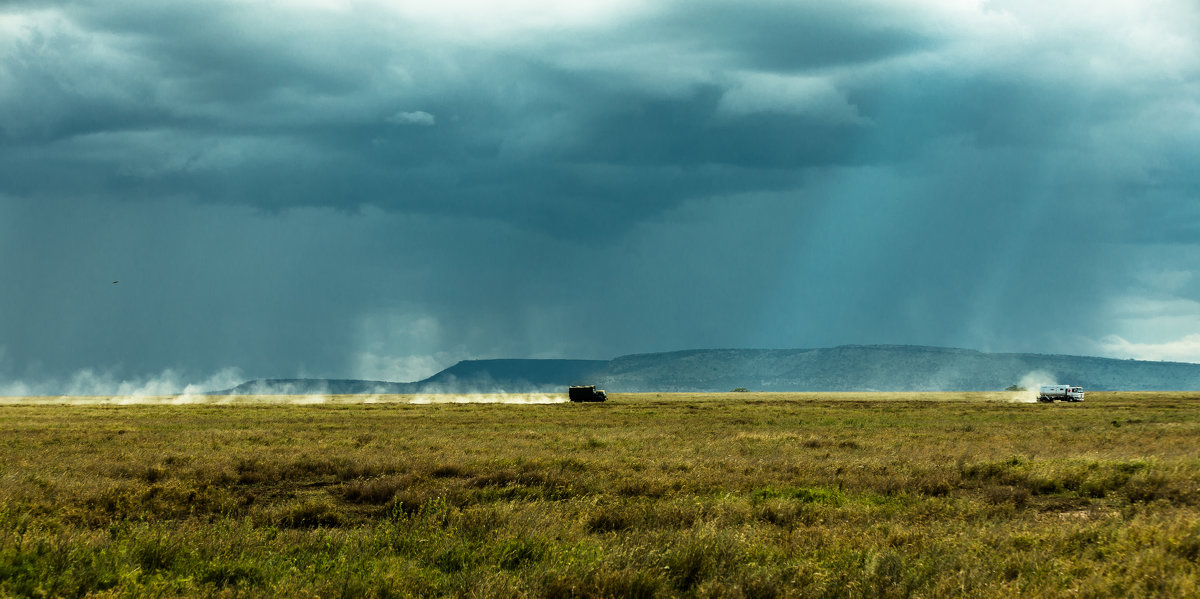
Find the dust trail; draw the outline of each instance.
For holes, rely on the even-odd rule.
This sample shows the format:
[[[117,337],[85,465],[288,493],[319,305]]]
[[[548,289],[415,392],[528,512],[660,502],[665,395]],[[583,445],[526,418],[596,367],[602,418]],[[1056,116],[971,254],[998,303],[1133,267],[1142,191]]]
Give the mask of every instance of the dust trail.
[[[436,394],[418,395],[412,398],[408,403],[413,404],[461,404],[484,403],[519,404],[550,404],[567,403],[568,399],[562,395],[493,393],[491,394]]]
[[[1016,396],[1012,401],[1016,403],[1036,403],[1040,386],[1055,384],[1056,377],[1053,374],[1043,370],[1036,370],[1028,373],[1020,379],[1019,386],[1024,388],[1025,391],[1016,392]]]
[[[5,398],[19,397],[108,398],[113,403],[135,404],[146,401],[157,402],[168,396],[178,403],[193,403],[204,397],[204,392],[211,389],[230,388],[245,378],[237,368],[225,368],[201,380],[196,380],[172,369],[165,370],[155,375],[127,378],[121,377],[112,372],[87,368],[77,371],[64,379],[28,380],[7,380],[0,376],[0,402]]]
[[[0,405],[126,406],[147,406],[160,405],[183,406],[227,405],[282,406],[356,405],[361,404],[383,405],[387,404],[412,405],[453,404],[505,404],[536,405],[559,404],[569,402],[565,395],[547,394],[519,394],[497,393],[401,395],[391,394],[374,394],[338,395],[317,393],[285,395],[213,395],[187,393],[176,395],[124,395],[66,396],[60,395],[38,396],[0,396]]]

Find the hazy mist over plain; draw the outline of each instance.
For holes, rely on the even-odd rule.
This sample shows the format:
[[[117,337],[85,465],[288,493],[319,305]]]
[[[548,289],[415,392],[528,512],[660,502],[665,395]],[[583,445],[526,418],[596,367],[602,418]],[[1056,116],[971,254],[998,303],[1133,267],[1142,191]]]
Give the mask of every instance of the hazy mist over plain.
[[[329,377],[415,381],[465,358],[593,358],[690,348],[790,348],[883,343],[1200,362],[1200,5],[1193,0],[1086,2],[915,0],[865,1],[356,2],[331,0],[178,2],[17,0],[0,6],[0,394],[219,388],[253,377]]]

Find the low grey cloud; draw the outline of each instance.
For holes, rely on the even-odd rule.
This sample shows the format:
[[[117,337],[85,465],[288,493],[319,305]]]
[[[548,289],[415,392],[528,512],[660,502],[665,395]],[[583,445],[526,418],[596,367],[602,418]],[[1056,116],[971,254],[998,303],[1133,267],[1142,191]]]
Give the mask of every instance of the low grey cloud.
[[[422,111],[409,111],[407,112],[399,112],[386,119],[390,123],[401,125],[408,125],[431,126],[436,123],[436,118],[432,114]]]
[[[1200,327],[1195,248],[1199,239],[1200,10],[1187,2],[1040,5],[1032,2],[705,2],[548,4],[532,0],[514,5],[308,2],[187,4],[152,2],[7,3],[0,13],[0,263],[17,292],[0,296],[0,379],[65,380],[86,369],[142,381],[166,372],[201,380],[231,367],[252,376],[415,376],[465,357],[606,357],[629,352],[724,346],[797,347],[876,342],[954,345],[984,349],[1186,358]]]

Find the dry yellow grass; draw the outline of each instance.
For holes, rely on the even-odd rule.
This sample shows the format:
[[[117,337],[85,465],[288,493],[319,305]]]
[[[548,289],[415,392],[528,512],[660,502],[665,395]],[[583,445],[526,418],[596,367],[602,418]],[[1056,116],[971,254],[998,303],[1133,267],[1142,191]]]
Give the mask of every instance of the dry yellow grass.
[[[0,407],[0,594],[24,596],[138,595],[487,596],[909,596],[972,595],[1195,596],[1200,581],[1200,393],[1090,393],[1082,404],[1021,404],[1005,393],[614,394],[605,404],[410,403],[415,396],[356,397],[204,398],[175,406],[170,398],[125,405],[102,400],[29,399]]]

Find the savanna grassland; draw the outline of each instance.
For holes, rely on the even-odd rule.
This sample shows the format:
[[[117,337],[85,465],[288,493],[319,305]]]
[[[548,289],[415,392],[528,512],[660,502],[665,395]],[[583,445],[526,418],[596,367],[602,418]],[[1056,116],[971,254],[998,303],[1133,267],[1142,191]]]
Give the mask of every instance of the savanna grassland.
[[[738,394],[614,394],[606,404],[407,404],[402,396],[365,404],[346,397],[308,406],[273,402],[181,405],[52,405],[41,401],[0,407],[0,596],[307,596],[648,597],[662,596],[819,597],[1198,596],[1200,587],[1200,393],[1090,393],[1084,404],[1013,404],[1005,394]]]

